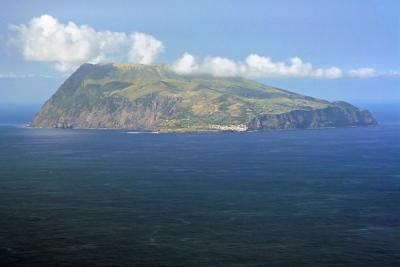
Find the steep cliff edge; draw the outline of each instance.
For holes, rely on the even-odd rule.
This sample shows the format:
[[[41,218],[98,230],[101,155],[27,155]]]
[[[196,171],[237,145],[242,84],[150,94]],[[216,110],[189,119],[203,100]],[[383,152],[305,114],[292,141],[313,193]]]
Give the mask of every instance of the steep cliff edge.
[[[289,112],[277,114],[263,114],[252,119],[248,126],[248,130],[260,130],[283,129],[292,129],[296,128],[300,129],[311,128],[336,127],[376,125],[376,122],[370,113],[366,110],[359,110],[353,106],[343,107],[343,101],[335,106],[330,106],[322,109],[308,110],[294,110]],[[348,105],[350,104],[344,103]]]
[[[301,95],[241,78],[224,78],[198,75],[186,76],[176,74],[163,65],[119,64],[84,64],[65,81],[57,91],[43,106],[32,122],[33,127],[80,128],[119,128],[152,131],[223,131],[228,130],[237,131],[329,127],[360,126],[375,125],[376,121],[368,111],[361,110],[345,102],[330,102]]]

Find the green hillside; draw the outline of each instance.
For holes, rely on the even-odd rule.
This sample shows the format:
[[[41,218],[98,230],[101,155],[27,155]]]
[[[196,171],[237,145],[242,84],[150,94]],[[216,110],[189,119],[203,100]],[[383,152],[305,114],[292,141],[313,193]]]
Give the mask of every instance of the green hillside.
[[[85,128],[119,128],[158,131],[174,131],[241,130],[319,127],[373,125],[375,121],[367,111],[361,111],[347,103],[339,102],[332,103],[264,85],[254,81],[238,77],[222,78],[203,75],[178,75],[164,65],[118,64],[84,64],[64,82],[58,90],[44,105],[33,121],[33,126],[42,127]]]

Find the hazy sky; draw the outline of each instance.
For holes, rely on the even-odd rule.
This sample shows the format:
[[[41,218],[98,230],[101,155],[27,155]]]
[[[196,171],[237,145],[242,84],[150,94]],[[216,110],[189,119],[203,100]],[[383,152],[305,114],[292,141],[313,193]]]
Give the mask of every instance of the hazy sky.
[[[68,75],[82,62],[128,61],[146,63],[168,63],[173,65],[177,71],[182,73],[203,72],[221,76],[239,75],[256,79],[268,84],[305,94],[330,100],[367,101],[400,101],[400,1],[350,1],[203,1],[95,1],[70,1],[2,1],[0,20],[0,102],[29,103],[43,102],[51,95]]]

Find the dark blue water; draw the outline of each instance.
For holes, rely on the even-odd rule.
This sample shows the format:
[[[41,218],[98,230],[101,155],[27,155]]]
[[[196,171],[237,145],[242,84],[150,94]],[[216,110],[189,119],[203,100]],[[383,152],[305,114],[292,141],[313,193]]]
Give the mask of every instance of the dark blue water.
[[[31,129],[9,126],[0,126],[0,266],[287,266],[400,266],[400,124],[374,127],[243,133],[174,134],[128,134],[122,131]]]

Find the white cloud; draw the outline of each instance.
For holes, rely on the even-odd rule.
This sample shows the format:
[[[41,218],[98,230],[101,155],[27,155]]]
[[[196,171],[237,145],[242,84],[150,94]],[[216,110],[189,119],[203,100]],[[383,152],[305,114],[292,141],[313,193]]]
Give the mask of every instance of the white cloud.
[[[376,71],[372,68],[360,68],[358,69],[353,69],[348,71],[348,75],[351,77],[362,78],[368,78],[377,76],[377,75]]]
[[[5,74],[0,74],[0,78],[3,79],[3,78],[8,79],[19,79],[32,78],[35,76],[32,74],[15,74],[14,72],[10,72]]]
[[[229,58],[215,57],[208,57],[206,58],[205,58],[201,66],[201,67],[200,71],[206,73],[210,73],[215,76],[222,76],[229,77],[236,76],[240,74],[238,64],[232,60],[228,59]]]
[[[171,66],[174,71],[179,74],[190,74],[195,73],[199,71],[199,66],[195,58],[195,57],[188,53],[184,53],[182,57],[176,60]]]
[[[388,76],[400,76],[400,70],[392,70],[390,71],[389,71],[385,74]]]
[[[51,79],[56,78],[60,78],[58,77],[48,75],[44,75],[26,74],[17,74],[13,72],[8,72],[10,73],[2,74],[0,72],[0,79],[23,79],[36,78]]]
[[[319,78],[337,79],[343,77],[343,72],[340,68],[334,67],[329,67],[331,68],[323,69],[320,68],[312,72],[312,77]]]
[[[129,57],[130,61],[134,62],[138,62],[144,64],[149,64],[153,62],[156,58],[164,49],[162,42],[154,38],[153,36],[142,33],[136,32],[131,36],[132,42],[132,47],[129,53]]]
[[[246,58],[244,62],[237,62],[228,58],[216,57],[206,57],[202,62],[198,62],[195,57],[188,53],[186,53],[171,65],[174,71],[180,74],[194,74],[199,73],[210,74],[214,76],[233,76],[256,77],[303,77],[320,78],[335,79],[343,77],[343,71],[336,67],[332,67],[325,69],[321,68],[314,70],[312,64],[307,62],[303,62],[299,57],[294,57],[289,60],[289,62],[274,62],[271,58],[260,56],[256,54],[251,54]]]
[[[56,70],[63,71],[67,71],[72,70],[84,62],[98,63],[108,61],[125,61],[127,60],[147,64],[152,63],[163,50],[163,46],[161,42],[150,35],[142,33],[134,33],[129,36],[122,32],[98,31],[87,25],[78,25],[73,22],[69,22],[65,24],[60,23],[57,19],[49,15],[43,15],[41,16],[32,18],[28,24],[15,25],[11,25],[10,28],[15,34],[13,41],[19,45],[26,60],[54,62]]]
[[[305,63],[298,57],[294,57],[290,59],[289,64],[282,62],[274,62],[270,59],[272,58],[260,56],[256,54],[251,54],[245,59],[246,65],[246,73],[248,76],[271,77],[306,77],[311,75],[312,71],[312,67],[311,63]]]

